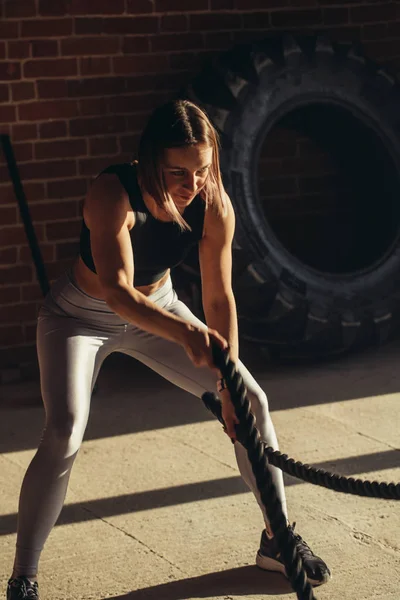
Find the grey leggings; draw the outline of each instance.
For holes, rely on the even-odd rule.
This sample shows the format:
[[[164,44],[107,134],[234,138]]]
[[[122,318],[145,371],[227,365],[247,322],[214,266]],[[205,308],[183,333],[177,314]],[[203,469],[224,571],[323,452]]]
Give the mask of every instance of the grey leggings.
[[[92,390],[104,359],[114,351],[123,352],[140,361],[174,384],[200,398],[205,391],[216,391],[216,375],[210,369],[195,367],[181,346],[149,333],[123,320],[109,308],[105,302],[87,295],[76,285],[71,272],[67,272],[54,284],[41,309],[38,320],[37,345],[41,377],[41,387],[46,416],[45,426],[39,447],[25,475],[20,496],[16,558],[14,566],[14,575],[23,574],[31,577],[36,574],[41,550],[62,509],[72,466],[83,439],[89,413]],[[266,395],[243,364],[239,362],[239,370],[244,380],[261,435],[267,444],[278,449],[277,439],[269,413]],[[149,297],[157,305],[186,320],[205,327],[178,298],[170,278],[162,287]],[[254,494],[263,512],[264,520],[268,520],[259,497],[251,467],[243,447],[238,442],[234,445],[238,466],[242,477]],[[282,474],[280,470],[270,467],[285,513],[286,506]]]

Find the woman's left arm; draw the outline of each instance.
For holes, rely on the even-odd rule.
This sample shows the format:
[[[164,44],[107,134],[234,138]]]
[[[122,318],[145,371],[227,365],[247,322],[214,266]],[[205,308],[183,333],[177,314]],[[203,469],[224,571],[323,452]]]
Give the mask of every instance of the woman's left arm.
[[[232,289],[232,243],[235,227],[235,214],[229,198],[226,194],[227,210],[225,215],[219,215],[212,206],[206,212],[204,234],[199,246],[199,255],[202,285],[202,300],[207,326],[216,330],[227,340],[230,348],[230,358],[236,363],[238,359],[239,350],[238,337],[238,329],[236,305]]]

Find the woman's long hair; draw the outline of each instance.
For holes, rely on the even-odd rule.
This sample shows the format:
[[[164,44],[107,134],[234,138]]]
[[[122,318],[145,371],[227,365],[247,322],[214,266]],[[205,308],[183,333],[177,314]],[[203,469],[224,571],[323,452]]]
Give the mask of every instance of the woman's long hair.
[[[219,153],[220,144],[218,134],[211,123],[205,112],[193,103],[186,100],[175,100],[162,105],[155,110],[150,117],[143,132],[139,143],[137,171],[140,185],[155,201],[158,207],[162,208],[183,230],[190,230],[189,226],[178,211],[166,187],[161,166],[164,152],[167,148],[182,148],[199,144],[206,144],[212,148],[212,163],[205,184],[200,193],[208,208],[211,204],[219,213],[224,214],[226,210],[226,200],[220,172]]]

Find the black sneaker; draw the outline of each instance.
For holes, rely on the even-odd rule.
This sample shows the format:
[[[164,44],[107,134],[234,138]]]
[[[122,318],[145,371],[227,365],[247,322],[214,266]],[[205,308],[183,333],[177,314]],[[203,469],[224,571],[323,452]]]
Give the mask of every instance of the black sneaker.
[[[303,566],[305,570],[309,583],[316,586],[326,583],[332,577],[329,569],[323,560],[315,555],[306,542],[302,539],[300,535],[294,533],[295,522],[289,529],[294,537],[298,553],[303,562]],[[261,536],[260,547],[256,559],[257,566],[264,570],[277,571],[281,572],[286,575],[285,567],[280,557],[280,553],[278,552],[274,538],[269,539],[264,529]]]
[[[19,576],[21,577],[12,578],[8,581],[7,594],[7,600],[39,600],[38,586],[38,582],[32,582],[27,578],[23,576]]]

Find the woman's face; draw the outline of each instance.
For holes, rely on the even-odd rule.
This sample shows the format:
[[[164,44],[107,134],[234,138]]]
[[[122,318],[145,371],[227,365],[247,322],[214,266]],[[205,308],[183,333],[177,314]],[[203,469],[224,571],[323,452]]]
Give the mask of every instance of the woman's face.
[[[189,146],[181,148],[170,148],[165,150],[162,167],[165,184],[175,204],[180,211],[184,210],[205,185],[212,162],[212,156],[213,152],[212,148],[206,144],[198,144],[193,146]]]

